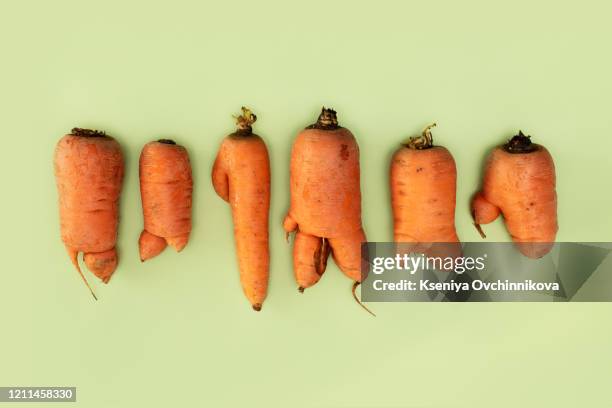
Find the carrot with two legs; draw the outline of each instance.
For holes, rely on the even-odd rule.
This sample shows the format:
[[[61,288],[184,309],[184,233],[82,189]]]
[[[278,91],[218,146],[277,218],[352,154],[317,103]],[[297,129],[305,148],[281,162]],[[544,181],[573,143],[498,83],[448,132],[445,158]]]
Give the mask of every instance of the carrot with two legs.
[[[291,197],[290,208],[282,226],[287,233],[295,232],[293,255],[294,271],[300,292],[318,282],[325,270],[328,256],[331,255],[342,272],[353,281],[353,296],[356,288],[362,280],[361,271],[361,244],[366,241],[361,219],[361,202],[359,148],[355,138],[351,132],[338,124],[336,112],[330,109],[323,108],[317,122],[300,132],[293,143],[290,167],[290,183]]]
[[[190,162],[187,150],[170,139],[161,139],[145,145],[141,153],[139,165],[140,187],[144,220],[144,228],[139,239],[139,248],[140,258],[143,262],[158,255],[169,245],[179,253],[187,244],[192,226],[191,219],[193,182]]]

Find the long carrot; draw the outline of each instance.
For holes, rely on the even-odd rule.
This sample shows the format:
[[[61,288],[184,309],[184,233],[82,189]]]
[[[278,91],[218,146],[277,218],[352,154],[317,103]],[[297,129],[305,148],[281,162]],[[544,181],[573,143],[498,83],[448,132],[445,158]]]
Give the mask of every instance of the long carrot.
[[[361,203],[359,149],[357,142],[349,130],[338,125],[337,116],[335,110],[323,108],[317,122],[299,133],[294,142],[291,155],[290,174],[291,204],[283,224],[286,233],[296,232],[293,255],[295,276],[301,292],[319,281],[326,268],[327,257],[331,253],[336,263],[343,273],[357,284],[361,282],[361,245],[366,239],[361,220]]]
[[[102,132],[86,129],[74,128],[72,132],[61,138],[56,147],[54,158],[54,168],[59,197],[61,237],[72,261],[83,280],[95,298],[95,294],[89,285],[79,266],[78,253],[83,251],[85,263],[90,270],[105,283],[109,281],[118,264],[116,245],[119,209],[118,205],[124,171],[124,164],[120,146],[116,140]]]
[[[520,132],[506,144],[496,147],[489,156],[487,161],[481,190],[477,192],[472,201],[472,213],[475,225],[482,237],[486,237],[480,225],[492,222],[502,213],[509,232],[518,249],[526,256],[532,258],[539,258],[548,253],[553,246],[558,228],[557,217],[556,177],[553,159],[547,150],[542,146],[531,142],[530,137]]]
[[[236,117],[238,130],[223,139],[212,170],[212,183],[218,195],[230,204],[234,223],[234,233],[240,272],[240,280],[244,293],[255,311],[260,311],[267,294],[269,271],[269,239],[268,234],[270,195],[270,166],[267,148],[262,138],[252,132],[252,124],[256,121],[256,117],[249,109],[242,107],[242,115]]]
[[[394,218],[394,240],[398,242],[415,242],[428,243],[443,242],[450,243],[459,241],[455,229],[456,185],[456,168],[454,159],[446,148],[439,146],[434,146],[430,129],[436,124],[425,127],[421,136],[411,138],[400,148],[396,151],[392,159],[390,173],[390,181],[392,205]]]
[[[141,198],[144,218],[144,228],[139,239],[139,249],[141,262],[160,254],[168,244],[178,252],[185,247],[188,241],[192,226],[191,221],[192,197],[193,184],[191,167],[187,150],[170,139],[162,139],[145,145],[141,153],[139,165]]]

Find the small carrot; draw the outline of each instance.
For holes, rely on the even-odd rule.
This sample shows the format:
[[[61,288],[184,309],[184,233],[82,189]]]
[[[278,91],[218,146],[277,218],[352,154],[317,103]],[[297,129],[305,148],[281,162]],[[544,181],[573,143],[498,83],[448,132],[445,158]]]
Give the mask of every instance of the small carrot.
[[[545,147],[532,143],[530,137],[520,132],[503,145],[496,147],[489,156],[486,164],[482,187],[475,195],[472,201],[472,213],[475,225],[482,237],[486,237],[480,225],[491,223],[502,213],[509,232],[521,253],[530,258],[539,258],[548,253],[553,246],[558,228],[557,217],[556,177],[553,159]]]
[[[252,132],[252,125],[258,118],[248,109],[242,106],[242,115],[236,117],[238,130],[223,139],[212,170],[212,183],[217,194],[231,206],[234,225],[234,234],[239,264],[241,285],[246,296],[255,311],[260,311],[267,294],[269,274],[269,240],[268,233],[270,197],[270,167],[267,147],[262,138]]]
[[[61,236],[72,262],[95,299],[96,297],[81,270],[78,261],[78,252],[84,252],[84,262],[91,271],[105,283],[109,281],[118,264],[116,244],[119,215],[119,200],[124,171],[124,162],[119,144],[116,140],[102,132],[86,129],[74,128],[71,132],[60,139],[55,149],[54,162],[54,169],[59,198]]]
[[[391,197],[394,219],[394,241],[399,242],[428,243],[459,243],[455,227],[456,187],[456,168],[454,159],[446,148],[433,145],[433,140],[430,129],[436,125],[433,124],[425,128],[421,136],[411,138],[400,148],[396,151],[391,161],[390,176]]]
[[[338,125],[336,112],[332,109],[323,108],[317,122],[299,133],[294,142],[291,155],[290,174],[291,204],[283,224],[286,233],[296,232],[293,255],[295,275],[300,292],[318,282],[325,270],[328,255],[331,253],[336,263],[343,273],[355,282],[353,292],[362,279],[361,272],[361,244],[367,240],[362,227],[359,152],[359,147],[353,135],[349,130]]]
[[[192,227],[191,218],[193,182],[189,156],[185,148],[168,139],[161,139],[145,145],[141,153],[139,165],[140,185],[144,222],[144,228],[139,239],[139,246],[140,258],[143,262],[156,256],[160,253],[169,245],[179,253],[187,244]]]

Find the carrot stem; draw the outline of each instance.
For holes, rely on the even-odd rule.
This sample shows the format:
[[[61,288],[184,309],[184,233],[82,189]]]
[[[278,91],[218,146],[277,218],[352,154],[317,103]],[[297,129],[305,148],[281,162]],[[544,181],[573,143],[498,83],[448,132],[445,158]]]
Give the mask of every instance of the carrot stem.
[[[249,109],[243,106],[241,108],[242,114],[234,117],[236,119],[237,129],[240,132],[250,133],[252,130],[252,124],[257,120],[257,116]]]
[[[430,129],[438,125],[436,123],[432,123],[424,128],[421,135],[412,137],[409,138],[403,145],[409,148],[419,150],[427,149],[433,147],[433,137]]]
[[[105,137],[107,136],[105,132],[96,130],[81,128],[74,128],[71,130],[71,134],[75,136],[82,137]]]
[[[320,114],[318,118],[316,123],[307,127],[306,129],[315,129],[330,130],[334,130],[339,128],[337,117],[337,113],[334,109],[328,108],[323,106]]]
[[[531,142],[531,136],[527,136],[519,129],[519,133],[514,136],[503,146],[504,150],[510,153],[529,153],[538,150],[538,147]]]
[[[356,294],[356,289],[360,284],[360,282],[356,281],[353,284],[352,289],[352,293],[353,297],[358,304],[365,310],[373,316],[376,317],[376,315],[360,301]]]

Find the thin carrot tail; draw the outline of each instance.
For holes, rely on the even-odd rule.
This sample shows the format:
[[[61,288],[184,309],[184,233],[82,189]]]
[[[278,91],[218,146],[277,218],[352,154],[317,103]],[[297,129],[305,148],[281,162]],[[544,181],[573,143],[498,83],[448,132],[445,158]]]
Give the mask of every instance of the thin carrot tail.
[[[356,294],[356,289],[360,284],[360,282],[356,281],[355,281],[352,286],[352,294],[355,301],[365,310],[373,316],[376,317],[376,315],[360,301]]]
[[[66,248],[71,260],[73,264],[76,268],[83,281],[89,290],[91,294],[95,300],[98,300],[93,290],[82,272],[78,262],[78,251],[66,245]]]

